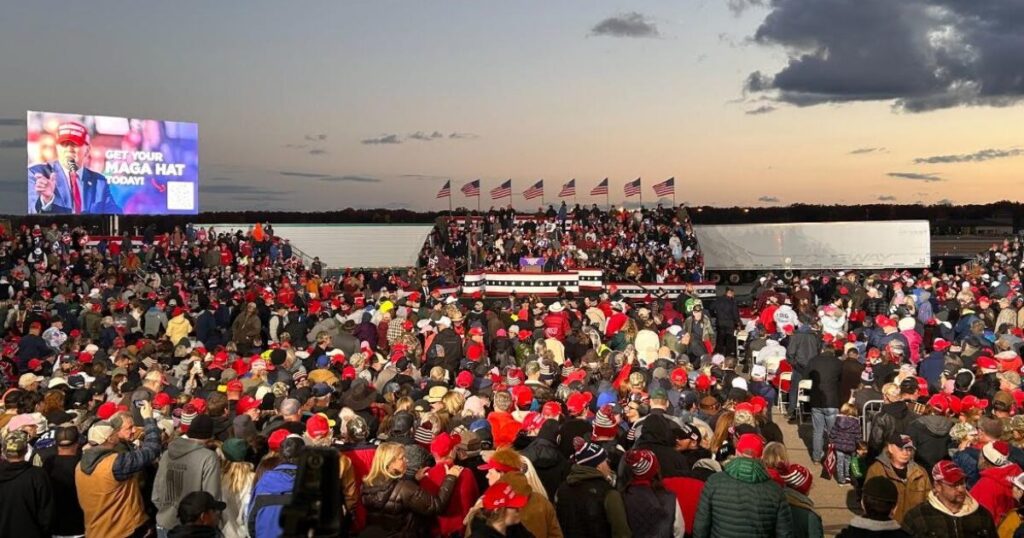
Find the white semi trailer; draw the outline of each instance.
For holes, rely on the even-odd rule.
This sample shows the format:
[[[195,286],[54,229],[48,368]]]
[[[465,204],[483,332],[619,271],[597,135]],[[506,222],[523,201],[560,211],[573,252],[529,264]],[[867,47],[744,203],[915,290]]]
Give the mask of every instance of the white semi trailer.
[[[930,229],[929,222],[924,220],[886,221],[713,225],[695,225],[694,230],[704,257],[705,270],[708,280],[737,284],[752,280],[759,273],[770,271],[778,273],[805,271],[838,270],[863,270],[921,268],[929,267],[931,260]]]

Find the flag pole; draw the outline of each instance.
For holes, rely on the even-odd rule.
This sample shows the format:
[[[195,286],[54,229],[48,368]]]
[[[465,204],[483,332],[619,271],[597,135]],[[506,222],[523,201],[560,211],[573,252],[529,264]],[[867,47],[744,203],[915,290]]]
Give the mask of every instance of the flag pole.
[[[638,178],[639,188],[640,204],[640,208],[643,209],[644,207],[643,202],[643,198],[642,194],[643,190],[642,185],[642,178]]]
[[[451,190],[451,181],[449,178],[448,182],[449,190],[448,196],[449,204],[449,217],[453,216],[453,203],[452,198],[453,198]]]
[[[610,185],[606,185],[606,201],[607,211],[610,211]]]

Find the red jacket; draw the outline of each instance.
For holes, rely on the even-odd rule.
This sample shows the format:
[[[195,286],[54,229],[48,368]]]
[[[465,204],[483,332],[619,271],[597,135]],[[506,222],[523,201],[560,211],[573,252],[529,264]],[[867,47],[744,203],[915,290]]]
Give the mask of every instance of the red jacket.
[[[970,493],[980,505],[987,509],[992,515],[997,526],[1005,515],[1016,508],[1016,503],[1013,496],[1011,479],[1023,471],[1015,464],[1008,464],[1000,467],[993,467],[981,470],[978,482],[971,488]]]
[[[564,312],[553,312],[547,314],[544,318],[544,333],[546,338],[555,338],[562,342],[571,330],[568,315]]]
[[[431,533],[432,536],[450,536],[456,533],[461,533],[464,529],[463,521],[480,495],[474,475],[470,469],[465,468],[457,478],[455,488],[446,509],[436,517]],[[436,465],[430,468],[420,483],[422,489],[432,495],[437,495],[446,476],[446,468],[454,463],[438,461]]]
[[[610,338],[616,334],[625,325],[629,318],[623,313],[617,312],[611,315],[608,319],[605,334],[606,338]]]
[[[663,479],[663,484],[666,490],[670,491],[676,496],[684,521],[686,535],[691,535],[693,531],[693,527],[699,502],[705,483],[697,478],[687,477],[672,477]]]

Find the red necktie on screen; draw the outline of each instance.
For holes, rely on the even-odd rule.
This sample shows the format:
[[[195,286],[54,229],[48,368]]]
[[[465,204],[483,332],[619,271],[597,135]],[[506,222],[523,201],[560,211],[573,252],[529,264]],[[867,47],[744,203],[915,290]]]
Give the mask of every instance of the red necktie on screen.
[[[79,185],[79,178],[77,172],[71,170],[70,174],[71,192],[73,200],[74,213],[79,215],[82,211],[82,200]]]

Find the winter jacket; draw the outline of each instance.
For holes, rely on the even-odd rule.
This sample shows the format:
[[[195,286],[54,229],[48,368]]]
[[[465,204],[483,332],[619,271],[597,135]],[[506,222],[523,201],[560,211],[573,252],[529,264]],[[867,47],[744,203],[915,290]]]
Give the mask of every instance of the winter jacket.
[[[648,484],[633,483],[628,486],[623,493],[623,500],[630,529],[633,535],[638,537],[661,538],[683,538],[685,526],[682,520],[681,511],[674,494],[664,489],[654,489]]]
[[[792,514],[783,490],[773,481],[760,461],[744,457],[738,457],[725,464],[723,472],[717,473],[709,478],[702,492],[693,528],[693,538],[730,537],[752,538],[759,537],[792,536]]]
[[[442,512],[438,514],[432,525],[432,536],[449,536],[462,531],[464,520],[480,495],[472,470],[464,468],[457,479],[451,498]],[[425,476],[419,483],[421,488],[429,495],[438,495],[447,475],[447,465],[439,461],[438,464],[430,468]]]
[[[564,341],[566,336],[571,330],[568,315],[564,312],[551,312],[546,315],[543,320],[544,334],[546,338],[554,338],[560,341]]]
[[[888,440],[894,432],[904,432],[907,428],[918,416],[910,411],[910,408],[905,401],[898,401],[884,404],[872,420],[872,425],[868,440],[869,453],[877,454],[883,451]]]
[[[455,331],[449,328],[447,328],[438,332],[434,338],[430,349],[425,350],[427,354],[427,361],[424,367],[424,372],[435,366],[441,366],[448,371],[451,379],[454,379],[457,374],[458,366],[462,361],[464,354],[463,347],[461,339]]]
[[[667,417],[651,414],[644,420],[640,435],[635,445],[635,449],[647,449],[654,453],[659,462],[662,478],[684,476],[689,474],[685,459],[680,453],[675,450],[675,437],[673,431],[674,424]],[[620,464],[620,471],[625,466],[624,459]],[[619,472],[619,476],[624,476],[625,472]]]
[[[888,479],[895,485],[899,495],[897,504],[893,513],[893,519],[902,523],[905,514],[912,508],[925,501],[931,489],[930,475],[920,466],[912,461],[908,464],[906,481],[902,479],[895,473],[887,452],[883,452],[871,466],[865,476],[865,482],[876,476],[882,476]]]
[[[27,461],[15,463],[0,460],[0,517],[0,536],[13,537],[45,537],[50,535],[54,506],[53,494],[50,482],[45,471]]]
[[[428,493],[413,481],[404,479],[390,480],[382,484],[374,485],[364,485],[362,500],[367,512],[367,526],[365,532],[371,536],[410,537],[430,536],[430,518],[444,511],[455,489],[456,477],[446,476],[440,487],[436,496]]]
[[[927,381],[930,392],[938,392],[941,375],[945,367],[945,352],[934,351],[924,358],[918,366],[919,375]]]
[[[993,538],[998,535],[990,513],[968,494],[959,513],[953,515],[933,493],[928,493],[926,500],[908,512],[903,523],[903,528],[914,537],[935,538]]]
[[[1016,538],[1018,529],[1020,529],[1024,534],[1024,527],[1022,527],[1022,523],[1024,523],[1024,518],[1021,517],[1020,508],[1009,512],[998,525],[997,530],[998,536],[1001,538]]]
[[[911,538],[911,535],[902,529],[897,521],[891,520],[882,521],[869,519],[861,516],[856,516],[850,520],[850,525],[840,531],[836,538]]]
[[[997,467],[989,467],[981,470],[979,479],[970,491],[971,496],[983,507],[990,512],[993,519],[993,524],[998,524],[1007,513],[1015,509],[1017,504],[1013,496],[1013,486],[1011,480],[1023,471],[1013,463]]]
[[[185,317],[183,314],[181,314],[170,319],[170,320],[167,324],[166,335],[172,344],[177,345],[182,339],[186,338],[192,330],[192,325]]]
[[[821,340],[819,335],[811,330],[809,326],[803,326],[789,337],[786,356],[791,367],[803,377],[805,377],[812,359],[819,355],[821,344]]]
[[[840,403],[845,403],[849,401],[853,393],[861,385],[861,376],[865,368],[857,358],[847,358],[842,360],[841,365],[841,372],[839,388],[839,395]],[[858,412],[863,411],[858,408]]]
[[[784,490],[792,515],[793,523],[792,527],[793,531],[792,535],[796,538],[823,538],[824,534],[823,526],[821,517],[814,509],[814,504],[812,500],[805,495],[797,491],[790,488],[785,488]]]
[[[280,523],[280,518],[283,507],[291,502],[291,497],[298,468],[293,464],[284,463],[263,474],[255,485],[248,511],[247,527],[251,538],[275,538],[281,536],[283,532]]]
[[[160,334],[162,330],[168,326],[168,319],[165,312],[155,306],[146,311],[143,318],[144,334],[148,337],[154,337]]]
[[[837,409],[841,406],[839,384],[842,371],[841,361],[831,352],[823,352],[809,361],[806,376],[813,382],[809,394],[809,403],[811,408],[820,409]]]
[[[187,494],[197,491],[206,491],[219,500],[221,496],[220,460],[215,452],[207,448],[200,442],[183,437],[172,439],[160,460],[154,482],[152,500],[158,511],[156,518],[158,526],[165,529],[171,529],[183,523],[178,521],[177,512],[177,505]]]
[[[154,419],[144,420],[144,433],[141,447],[127,452],[116,452],[103,446],[84,449],[75,477],[78,498],[85,517],[85,528],[87,536],[120,537],[129,536],[147,521],[140,485],[140,472],[152,464],[159,458],[161,449],[161,434]]]
[[[666,489],[673,492],[680,507],[685,529],[686,536],[692,535],[694,523],[700,499],[705,483],[702,479],[694,477],[672,477],[663,479],[663,484]]]
[[[571,465],[568,459],[563,456],[553,439],[557,437],[558,424],[554,421],[548,421],[542,428],[542,432],[524,449],[519,454],[528,459],[533,465],[546,491],[548,498],[553,498],[559,486],[568,474]],[[552,429],[551,435],[545,436],[545,429]]]
[[[555,502],[560,526],[566,537],[573,538],[579,536],[591,536],[595,538],[629,538],[631,533],[621,494],[611,486],[602,473],[592,466],[574,465],[565,481],[558,489]]]
[[[563,538],[563,533],[554,506],[550,500],[535,490],[529,485],[528,480],[523,473],[515,472],[503,473],[498,482],[508,484],[518,495],[525,495],[529,498],[525,507],[520,510],[522,524],[535,538]],[[478,501],[477,508],[481,505]]]
[[[239,344],[251,345],[255,339],[260,337],[262,325],[259,315],[255,313],[251,315],[244,311],[234,319],[231,327],[232,333],[232,341]]]
[[[84,534],[85,530],[83,513],[77,497],[75,482],[75,469],[80,459],[81,455],[67,456],[58,455],[44,461],[44,468],[49,478],[54,497],[54,507],[51,531],[56,536],[75,536]]]
[[[862,438],[862,428],[860,420],[856,417],[844,415],[838,415],[830,434],[830,438],[837,451],[849,454],[856,452],[856,445]]]
[[[905,432],[912,438],[916,448],[915,459],[923,468],[930,469],[940,460],[949,459],[949,449],[952,441],[948,434],[954,423],[948,418],[941,415],[928,415],[922,416],[910,423]]]

